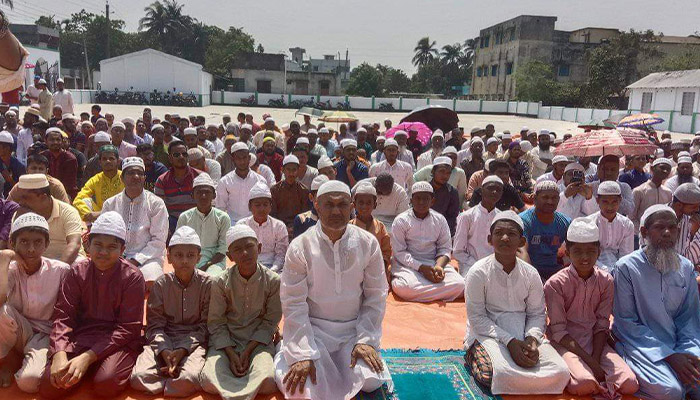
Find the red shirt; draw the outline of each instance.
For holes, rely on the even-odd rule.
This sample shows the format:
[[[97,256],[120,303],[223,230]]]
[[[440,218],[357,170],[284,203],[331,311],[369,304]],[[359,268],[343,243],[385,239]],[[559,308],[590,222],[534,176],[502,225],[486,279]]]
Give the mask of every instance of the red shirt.
[[[267,156],[264,152],[260,152],[257,154],[257,158],[260,164],[267,165],[273,171],[276,181],[281,181],[282,170],[283,156],[276,152],[271,156]]]
[[[40,153],[49,160],[49,165],[48,174],[60,180],[71,200],[76,196],[79,190],[77,183],[78,162],[75,156],[70,151],[62,150],[57,157],[49,150]]]

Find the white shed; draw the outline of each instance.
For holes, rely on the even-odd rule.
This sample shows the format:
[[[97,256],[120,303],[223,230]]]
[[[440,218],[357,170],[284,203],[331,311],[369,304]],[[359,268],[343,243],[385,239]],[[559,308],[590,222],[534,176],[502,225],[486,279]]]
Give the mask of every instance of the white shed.
[[[629,91],[629,102],[628,109],[634,112],[655,113],[665,119],[664,123],[655,127],[659,129],[666,129],[670,131],[690,133],[700,130],[700,69],[692,70],[662,72],[650,74],[627,87]]]
[[[187,94],[191,93],[201,96],[203,105],[209,105],[212,82],[212,75],[204,71],[202,65],[152,49],[147,49],[111,58],[100,61],[101,89],[107,91],[111,91],[117,88],[121,91],[127,91],[133,86],[133,90],[150,92],[156,89],[162,92],[171,91],[182,92]]]

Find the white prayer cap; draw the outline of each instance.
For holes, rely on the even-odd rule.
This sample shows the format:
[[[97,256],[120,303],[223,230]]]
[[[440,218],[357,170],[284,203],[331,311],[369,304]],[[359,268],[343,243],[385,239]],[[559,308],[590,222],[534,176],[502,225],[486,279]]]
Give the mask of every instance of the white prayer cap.
[[[248,130],[252,131],[252,126],[253,125],[245,123],[247,124],[243,124],[240,126],[240,130]]]
[[[555,164],[561,162],[570,162],[572,161],[568,159],[567,156],[559,155],[552,157],[552,164]]]
[[[83,120],[80,124],[81,127],[86,125],[91,127],[95,126],[88,120],[84,121]],[[31,108],[26,111],[33,110],[32,108]],[[30,114],[36,115],[34,114],[30,112]]]
[[[691,164],[692,164],[692,158],[689,156],[685,156],[681,157],[678,157],[678,164],[686,163]]]
[[[538,138],[540,136],[548,136],[550,135],[550,131],[546,129],[541,129],[538,134]]]
[[[123,160],[122,165],[122,171],[126,171],[129,168],[133,167],[137,167],[145,171],[145,167],[143,159],[139,157],[128,157]]]
[[[231,148],[231,154],[232,154],[238,151],[242,151],[249,152],[249,148],[247,144],[242,142],[237,142],[233,144]]]
[[[520,130],[520,132],[529,131],[529,128],[526,126],[522,126]]]
[[[341,148],[352,147],[357,147],[357,141],[353,139],[343,139],[340,144]]]
[[[483,146],[483,139],[480,137],[475,137],[471,139],[470,144],[481,143]]]
[[[679,159],[681,157],[690,157],[690,152],[688,151],[680,151],[678,154]]]
[[[197,132],[196,128],[190,127],[186,128],[185,128],[183,132],[183,136],[193,135],[197,136]]]
[[[295,144],[297,145],[301,144],[305,144],[310,145],[309,139],[306,137],[299,137],[296,142]]]
[[[433,167],[435,167],[441,165],[447,165],[451,167],[452,165],[452,161],[453,160],[448,157],[444,156],[437,156],[433,161]]]
[[[318,188],[317,197],[319,197],[325,194],[332,193],[342,193],[351,196],[350,189],[347,184],[343,182],[335,180],[330,180],[324,183]]]
[[[14,141],[13,136],[10,132],[6,131],[1,131],[0,134],[0,143],[14,144]]]
[[[640,228],[645,226],[646,220],[653,215],[659,212],[668,212],[676,216],[675,211],[669,206],[665,204],[656,204],[647,208],[640,219]]]
[[[322,185],[330,180],[326,175],[319,175],[313,179],[311,185],[310,189],[313,193],[313,191],[317,191],[320,187]]]
[[[360,127],[357,131],[358,133],[361,132],[367,133],[367,131],[364,127]]]
[[[491,137],[487,140],[486,145],[487,146],[489,146],[493,144],[497,144],[498,143],[498,139],[494,137]]]
[[[673,194],[674,198],[683,203],[688,204],[696,204],[700,203],[700,187],[696,184],[692,182],[688,182],[680,185],[676,188]]]
[[[384,144],[385,149],[388,147],[392,146],[399,147],[398,143],[394,138],[390,138],[385,141],[385,146]]]
[[[382,136],[378,136],[376,139],[376,142],[384,142],[386,141],[386,137]]]
[[[317,167],[319,170],[325,168],[329,167],[333,167],[334,165],[331,159],[325,155],[322,155],[319,160],[317,164]]]
[[[61,119],[64,120],[69,119],[73,119],[74,117],[75,116],[71,113],[63,113]]]
[[[237,224],[228,229],[226,236],[226,242],[227,248],[233,243],[238,240],[248,238],[252,238],[258,240],[257,236],[254,230],[245,224]]]
[[[520,146],[521,150],[525,152],[530,152],[528,151],[532,150],[532,145],[529,141],[525,140],[521,140],[520,142]]]
[[[550,141],[555,141],[556,139],[555,135],[550,133],[549,138],[550,136]]]
[[[209,123],[208,125],[207,123],[207,129],[212,128],[218,129],[218,125],[217,125],[213,123]]]
[[[573,220],[570,224],[567,233],[567,239],[569,242],[580,243],[594,243],[600,241],[600,235],[598,225],[585,217],[580,217]]]
[[[54,132],[60,134],[58,135],[62,135],[62,130],[56,127],[51,127],[46,130],[46,135],[47,135]]]
[[[512,135],[509,133],[503,133],[501,137],[501,139],[512,139]]]
[[[199,186],[208,186],[215,189],[216,188],[216,184],[208,173],[204,172],[201,172],[198,176],[193,179],[193,182],[192,187],[195,188]]]
[[[126,118],[121,119],[122,123],[126,124],[128,123],[132,125],[135,125],[135,121],[134,119],[130,117],[126,117]]]
[[[99,131],[101,132],[97,132],[94,136],[94,143],[111,143],[111,136],[107,133],[103,131]]]
[[[440,137],[444,139],[444,134],[442,130],[438,129],[436,129],[433,134],[432,133],[431,139],[435,137]]]
[[[121,215],[114,211],[109,211],[101,214],[93,223],[90,231],[90,235],[99,234],[114,236],[124,241],[126,240],[126,228],[125,223]]]
[[[484,129],[478,126],[474,126],[474,128],[473,126],[470,132],[472,134],[477,133],[483,130]]]
[[[64,83],[64,80],[62,78],[58,78],[56,82],[59,83]]]
[[[505,210],[507,211],[498,212],[494,217],[491,223],[490,228],[494,226],[498,221],[505,220],[511,221],[516,223],[519,227],[521,232],[525,231],[524,230],[524,224],[521,218],[518,214],[511,210]]]
[[[38,84],[42,84],[46,85],[47,84],[46,80],[42,78],[43,79],[39,79]]]
[[[324,127],[322,128],[320,128],[318,132],[321,133],[329,133],[329,132],[328,128]]]
[[[574,162],[570,163],[565,167],[565,168],[564,172],[572,171],[572,170],[584,172],[585,170],[581,164]]]
[[[222,116],[222,118],[231,118],[231,115],[228,113],[224,113]]]
[[[122,122],[118,121],[114,121],[111,127],[111,129],[118,128],[125,129],[125,125]]]
[[[599,184],[597,190],[597,195],[600,196],[616,195],[619,196],[621,195],[621,188],[618,182],[614,181],[604,181]]]
[[[659,148],[657,148],[654,153],[654,157],[659,158],[664,157],[665,152],[664,151],[663,149]]]
[[[49,186],[48,180],[45,174],[26,174],[19,177],[19,180],[17,186],[21,189],[26,189],[28,190],[45,188]]]
[[[308,129],[307,134],[309,135],[313,133],[314,134],[318,134],[318,131],[316,129],[312,128],[310,129]]]
[[[652,167],[657,166],[655,165],[665,164],[672,167],[672,162],[668,158],[662,157],[658,157],[660,158],[656,158],[652,164]],[[663,150],[659,149],[660,150],[663,152]]]
[[[15,219],[12,223],[10,233],[11,234],[21,229],[29,227],[35,227],[40,228],[44,230],[49,231],[49,227],[48,223],[45,218],[39,215],[32,212],[28,212],[17,217]]]
[[[204,155],[202,151],[198,148],[191,148],[187,150],[188,157],[188,161],[195,161],[204,158]]]
[[[482,187],[489,183],[497,183],[501,185],[504,185],[503,181],[496,175],[488,175],[482,182]]]
[[[433,187],[432,186],[429,182],[421,181],[420,182],[416,182],[412,185],[411,192],[413,194],[419,193],[422,192],[434,193]]]
[[[360,184],[354,189],[354,196],[356,196],[360,194],[366,194],[371,195],[377,197],[377,193],[375,188],[371,183],[367,182],[364,182]]]
[[[154,124],[151,128],[151,132],[155,131],[157,129],[164,129],[164,126],[160,124]]]
[[[542,191],[554,191],[559,192],[559,189],[556,182],[548,180],[544,180],[537,183],[536,182],[535,189],[535,194]]]
[[[407,132],[403,130],[399,130],[394,133],[394,137],[401,136],[408,136]]]
[[[496,132],[494,136],[499,139],[499,142],[501,138],[502,140],[503,132]]]
[[[442,151],[442,155],[453,154],[457,154],[457,151],[455,147],[453,146],[448,146]]]
[[[193,114],[189,114],[188,117],[188,119],[193,119],[197,117]]]
[[[266,185],[261,183],[257,183],[250,189],[248,201],[259,198],[265,198],[270,199],[272,198],[270,188]]]
[[[176,245],[194,245],[201,248],[201,243],[200,239],[198,235],[194,229],[186,225],[182,226],[176,230],[169,241],[168,248],[170,248]]]
[[[275,121],[272,117],[268,117],[264,119],[264,121],[265,123],[270,122],[274,123]]]
[[[291,163],[294,164],[299,164],[299,158],[293,155],[288,155],[284,157],[283,162],[283,166]]]

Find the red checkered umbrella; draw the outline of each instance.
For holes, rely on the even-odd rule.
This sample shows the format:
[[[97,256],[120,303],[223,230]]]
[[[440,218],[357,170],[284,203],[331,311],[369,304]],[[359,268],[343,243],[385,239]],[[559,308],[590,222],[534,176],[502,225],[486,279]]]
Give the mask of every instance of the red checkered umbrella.
[[[642,131],[631,129],[604,129],[587,132],[577,135],[567,140],[559,146],[552,152],[556,155],[586,157],[610,155],[622,156],[633,155],[649,155],[654,153],[658,146],[651,142]]]

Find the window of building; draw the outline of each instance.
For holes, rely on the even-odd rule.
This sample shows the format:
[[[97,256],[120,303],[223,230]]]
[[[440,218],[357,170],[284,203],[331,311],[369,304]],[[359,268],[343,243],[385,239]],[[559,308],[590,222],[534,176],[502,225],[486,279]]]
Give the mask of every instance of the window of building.
[[[489,47],[490,37],[490,35],[487,35],[484,39],[484,47]]]
[[[323,95],[329,95],[330,93],[330,82],[328,81],[321,81],[319,82],[320,94]]]
[[[306,95],[308,92],[309,81],[305,80],[296,80],[295,83],[295,89],[294,94]]]
[[[319,67],[317,66],[313,66],[313,70],[314,72],[318,72],[319,71]]]
[[[565,64],[561,64],[558,68],[558,76],[569,76],[570,74],[570,66]]]
[[[513,63],[511,62],[506,64],[506,75],[511,75],[513,70]]]
[[[234,78],[232,84],[232,90],[235,92],[244,92],[245,90],[245,80],[242,78]]]
[[[482,67],[477,67],[477,69],[476,73],[477,77],[481,77],[482,75]]]
[[[260,93],[271,93],[271,81],[269,80],[258,80],[257,83],[257,92]]]
[[[491,76],[497,76],[498,72],[498,65],[492,65],[491,68]]]
[[[510,39],[508,40],[513,41],[515,40],[515,27],[511,27],[513,28],[510,28]]]
[[[694,110],[695,92],[683,92],[682,99],[681,111],[681,115],[692,115]]]
[[[651,109],[653,94],[650,92],[644,92],[642,95],[641,110],[639,110],[643,113],[647,113],[651,111]]]

